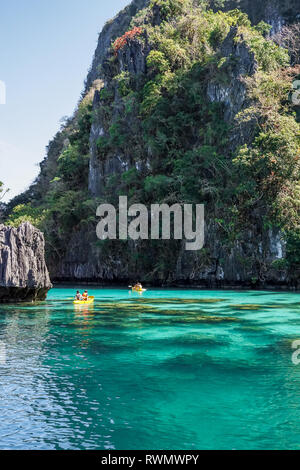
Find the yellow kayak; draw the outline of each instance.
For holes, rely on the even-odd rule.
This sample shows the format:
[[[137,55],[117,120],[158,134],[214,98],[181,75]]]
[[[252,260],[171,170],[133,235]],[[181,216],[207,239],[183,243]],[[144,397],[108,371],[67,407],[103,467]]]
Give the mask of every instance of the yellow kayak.
[[[137,292],[145,292],[147,289],[142,288],[144,289],[140,289],[132,288],[132,291]]]
[[[87,301],[81,300],[74,300],[73,303],[79,305],[83,305],[90,304],[94,302],[94,296],[90,296]]]

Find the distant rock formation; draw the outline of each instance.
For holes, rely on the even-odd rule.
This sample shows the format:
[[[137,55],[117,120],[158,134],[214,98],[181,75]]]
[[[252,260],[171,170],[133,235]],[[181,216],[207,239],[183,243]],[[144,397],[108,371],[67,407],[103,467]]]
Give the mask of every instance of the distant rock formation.
[[[0,225],[0,302],[11,302],[45,300],[48,290],[52,287],[44,256],[44,236],[40,231],[27,222],[17,228],[9,227],[4,225]]]

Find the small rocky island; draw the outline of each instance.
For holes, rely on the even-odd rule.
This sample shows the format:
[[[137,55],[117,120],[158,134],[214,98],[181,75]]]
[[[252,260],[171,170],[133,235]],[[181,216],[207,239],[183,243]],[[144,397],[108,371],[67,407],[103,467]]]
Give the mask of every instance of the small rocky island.
[[[0,224],[0,302],[13,302],[45,300],[48,291],[52,286],[45,260],[45,256],[44,247],[45,243],[43,233],[27,222],[16,228]]]

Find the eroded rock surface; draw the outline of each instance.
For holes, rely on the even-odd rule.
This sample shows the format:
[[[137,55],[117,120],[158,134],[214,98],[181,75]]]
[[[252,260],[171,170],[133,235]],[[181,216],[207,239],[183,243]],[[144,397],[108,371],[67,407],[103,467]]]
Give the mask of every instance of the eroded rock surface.
[[[16,228],[0,225],[0,302],[15,302],[22,301],[45,300],[48,290],[52,287],[47,267],[45,262],[44,249],[44,234],[27,222]]]

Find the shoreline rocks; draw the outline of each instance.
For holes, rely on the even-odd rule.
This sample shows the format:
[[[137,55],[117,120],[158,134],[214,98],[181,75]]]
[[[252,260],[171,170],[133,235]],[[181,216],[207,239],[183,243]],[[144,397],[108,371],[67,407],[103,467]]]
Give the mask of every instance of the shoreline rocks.
[[[16,228],[0,224],[0,303],[13,302],[27,302],[41,300],[45,300],[48,291],[52,286],[45,260],[45,245],[43,233],[27,222]]]

